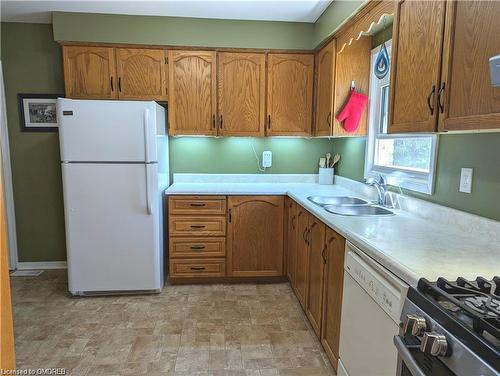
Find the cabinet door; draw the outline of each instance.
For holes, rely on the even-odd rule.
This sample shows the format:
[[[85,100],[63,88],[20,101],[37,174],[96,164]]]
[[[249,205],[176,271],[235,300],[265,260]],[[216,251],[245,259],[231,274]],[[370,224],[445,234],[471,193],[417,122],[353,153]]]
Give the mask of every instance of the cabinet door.
[[[306,309],[307,291],[307,276],[308,272],[309,250],[307,239],[309,224],[309,213],[305,209],[298,205],[297,208],[297,234],[296,259],[295,282],[294,290],[297,297],[304,310]]]
[[[332,133],[332,128],[334,81],[335,51],[335,40],[333,40],[320,50],[316,57],[316,67],[317,71],[316,82],[316,102],[315,125],[314,136],[330,136]]]
[[[218,121],[219,135],[230,136],[264,136],[265,124],[265,53],[218,53],[218,101],[219,117]]]
[[[297,204],[289,198],[288,204],[287,231],[287,275],[290,282],[293,287],[295,284],[296,265],[297,236]]]
[[[322,312],[323,284],[323,276],[325,261],[324,255],[325,247],[325,237],[326,225],[311,215],[310,220],[308,241],[309,245],[308,278],[308,290],[306,308],[306,314],[316,335],[320,337]]]
[[[277,136],[284,135],[306,136],[311,135],[312,115],[313,82],[314,70],[314,56],[307,54],[271,54],[268,55],[268,76],[267,109],[268,114],[266,135],[273,135]]]
[[[439,89],[445,10],[445,2],[441,0],[417,1],[406,0],[399,3],[397,8],[395,21],[392,54],[390,110],[388,132],[393,133],[416,132],[432,132],[436,131],[438,110],[437,105],[437,94]]]
[[[115,50],[118,81],[118,95],[120,99],[137,99],[167,101],[166,68],[166,51],[157,49],[118,48]]]
[[[321,334],[321,342],[334,368],[336,369],[339,353],[340,322],[341,316],[344,267],[344,259],[345,239],[328,227],[326,233],[326,249],[325,253],[326,261],[326,265],[324,277],[323,308],[323,316]]]
[[[215,52],[185,51],[169,51],[169,134],[174,135],[216,135],[216,59]]]
[[[498,40],[500,33],[500,2],[453,1],[447,3],[446,22],[442,76],[440,88],[440,121],[439,125],[441,130],[482,129],[500,128],[500,88],[491,86],[489,66],[489,58],[500,53],[500,44]]]
[[[66,96],[70,98],[99,99],[112,99],[117,97],[117,83],[115,77],[115,64],[114,49],[109,47],[69,46],[63,46],[63,57],[65,88]]]
[[[368,114],[368,106],[366,106],[359,122],[359,125],[356,131],[352,133],[348,133],[340,122],[335,118],[343,108],[351,93],[352,84],[353,82],[356,90],[364,94],[368,95],[369,91],[370,68],[371,50],[371,38],[366,37],[362,37],[358,40],[354,40],[351,45],[345,45],[342,50],[336,55],[335,70],[334,116],[333,125],[334,123],[333,136],[363,136],[367,134]],[[345,36],[338,39],[339,46],[344,45],[349,36]]]
[[[228,201],[227,276],[250,277],[283,276],[283,231],[284,197],[280,196],[229,196]]]
[[[5,212],[5,204],[4,200],[2,174],[0,174],[0,348],[2,351],[0,357],[0,370],[12,370],[16,368],[15,353],[12,309],[11,296],[10,279],[8,267],[8,252],[9,252],[7,240],[7,220]]]

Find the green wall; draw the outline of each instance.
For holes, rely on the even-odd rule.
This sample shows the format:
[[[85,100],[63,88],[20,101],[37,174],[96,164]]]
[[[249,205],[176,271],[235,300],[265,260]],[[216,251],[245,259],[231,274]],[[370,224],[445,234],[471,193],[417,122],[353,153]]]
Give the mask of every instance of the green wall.
[[[331,35],[352,15],[357,12],[357,10],[368,0],[334,0],[325,11],[318,19],[314,25],[313,40],[313,46],[315,47]]]
[[[1,43],[11,158],[19,261],[50,261],[65,260],[65,237],[58,135],[53,132],[21,132],[19,119],[17,93],[44,93],[51,94],[64,93],[61,52],[58,44],[53,41],[51,25],[16,23],[1,23]]]
[[[435,186],[434,195],[419,194],[405,189],[405,194],[496,220],[500,220],[500,133],[475,133],[473,134],[440,134],[439,139]],[[334,150],[342,155],[342,160],[336,172],[342,176],[363,182],[365,149],[366,143],[364,138],[343,138],[334,140]],[[470,167],[474,168],[472,194],[458,192],[461,167]]]
[[[354,13],[364,4],[367,0],[337,0],[332,2],[315,23],[282,22],[231,20],[150,16],[136,16],[82,13],[58,12],[53,12],[53,25],[54,37],[56,41],[72,41],[112,43],[145,44],[161,45],[240,48],[308,49],[313,49],[325,39],[331,35]]]
[[[66,13],[54,12],[53,17],[54,40],[61,41],[85,41],[117,43],[214,47],[297,49],[310,49],[313,43],[314,24],[310,23],[227,20],[171,17],[115,15],[80,13]]]
[[[333,141],[326,139],[284,138],[273,137],[265,138],[233,137],[221,138],[199,137],[172,137],[169,142],[170,150],[170,165],[171,173],[259,173],[255,156],[252,148],[252,144],[260,160],[264,150],[271,150],[273,154],[273,166],[265,171],[269,173],[317,173],[319,157],[329,152],[333,154]]]

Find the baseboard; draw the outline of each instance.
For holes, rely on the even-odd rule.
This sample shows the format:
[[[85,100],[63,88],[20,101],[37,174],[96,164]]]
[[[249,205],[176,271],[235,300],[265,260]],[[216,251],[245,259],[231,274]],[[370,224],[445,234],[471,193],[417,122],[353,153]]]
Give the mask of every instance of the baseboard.
[[[38,269],[66,269],[67,267],[67,262],[65,261],[49,261],[45,262],[18,262],[17,265],[17,269],[21,270]]]

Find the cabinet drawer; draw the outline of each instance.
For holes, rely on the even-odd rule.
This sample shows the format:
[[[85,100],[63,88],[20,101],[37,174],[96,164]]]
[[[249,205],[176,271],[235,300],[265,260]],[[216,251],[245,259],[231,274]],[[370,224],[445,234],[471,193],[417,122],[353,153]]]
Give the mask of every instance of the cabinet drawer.
[[[226,233],[226,216],[220,216],[193,217],[187,216],[170,216],[169,221],[169,232],[170,236],[224,236]]]
[[[170,277],[175,278],[210,277],[225,277],[225,259],[170,259]]]
[[[195,257],[226,257],[226,238],[191,238],[193,237],[185,238],[171,237],[169,240],[169,252],[171,258]]]
[[[225,215],[226,211],[226,198],[223,196],[173,196],[169,198],[169,214],[194,215]]]

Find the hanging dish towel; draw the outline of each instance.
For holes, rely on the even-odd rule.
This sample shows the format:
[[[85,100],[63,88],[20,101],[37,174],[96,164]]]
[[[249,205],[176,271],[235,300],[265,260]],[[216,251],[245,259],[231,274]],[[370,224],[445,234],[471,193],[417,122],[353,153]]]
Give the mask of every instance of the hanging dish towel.
[[[359,126],[360,119],[363,112],[367,104],[368,96],[359,92],[352,90],[350,95],[346,103],[340,113],[335,118],[340,122],[344,122],[343,126],[345,130],[349,133],[354,133]]]

